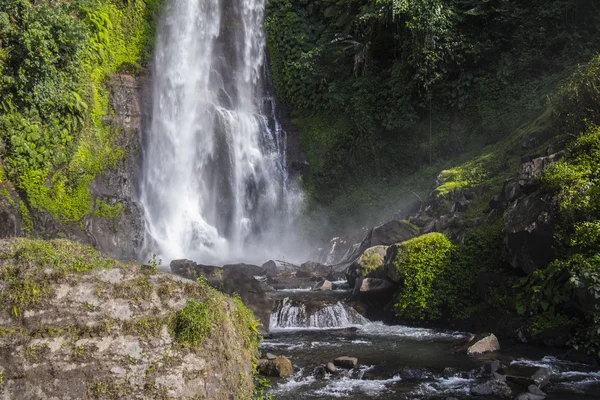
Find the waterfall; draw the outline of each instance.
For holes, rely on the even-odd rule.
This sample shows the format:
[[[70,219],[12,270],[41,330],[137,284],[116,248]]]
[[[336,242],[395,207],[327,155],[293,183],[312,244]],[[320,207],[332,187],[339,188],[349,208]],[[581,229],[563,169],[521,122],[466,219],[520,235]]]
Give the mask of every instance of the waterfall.
[[[307,307],[304,303],[285,298],[279,302],[270,317],[270,329],[285,328],[341,328],[362,325],[369,321],[352,308],[339,302],[332,304],[325,304],[319,307]]]
[[[152,253],[158,254],[166,261],[183,257],[205,262],[258,261],[285,256],[288,244],[293,242],[293,221],[301,202],[301,195],[296,185],[289,179],[285,158],[287,138],[277,118],[277,110],[265,61],[265,38],[262,28],[265,0],[171,0],[166,6],[164,18],[159,25],[153,69],[152,116],[143,138],[144,148],[140,200],[144,210],[146,233],[142,258]]]

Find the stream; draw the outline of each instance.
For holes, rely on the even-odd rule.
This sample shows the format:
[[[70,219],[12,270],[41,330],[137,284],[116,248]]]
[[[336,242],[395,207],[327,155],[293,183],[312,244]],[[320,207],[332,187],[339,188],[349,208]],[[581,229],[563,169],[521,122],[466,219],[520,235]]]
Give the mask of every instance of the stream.
[[[287,378],[272,378],[270,393],[276,399],[324,399],[339,398],[362,399],[497,399],[502,397],[491,395],[474,396],[472,391],[474,387],[488,380],[482,370],[494,360],[500,360],[506,371],[528,371],[543,367],[550,370],[549,383],[541,389],[547,394],[546,399],[600,399],[600,372],[592,366],[560,358],[560,351],[523,344],[506,346],[499,352],[471,356],[453,351],[455,343],[468,337],[470,333],[436,330],[405,326],[389,326],[379,322],[372,322],[359,315],[355,310],[343,304],[342,300],[350,292],[340,291],[317,292],[306,289],[277,290],[278,303],[271,317],[271,333],[261,345],[261,352],[289,357],[294,366],[294,375]],[[357,357],[358,365],[355,369],[318,377],[314,374],[315,368],[341,356]],[[514,399],[528,388],[509,382]]]

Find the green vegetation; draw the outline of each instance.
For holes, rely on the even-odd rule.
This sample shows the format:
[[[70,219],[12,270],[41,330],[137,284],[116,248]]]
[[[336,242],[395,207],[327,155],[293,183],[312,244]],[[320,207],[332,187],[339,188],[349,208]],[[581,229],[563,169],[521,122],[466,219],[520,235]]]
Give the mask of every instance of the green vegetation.
[[[384,257],[379,253],[378,248],[372,248],[366,250],[361,257],[360,262],[361,268],[360,273],[364,276],[382,266],[384,262]]]
[[[215,307],[215,304],[210,304],[206,301],[202,302],[195,300],[189,300],[184,307],[178,314],[175,327],[175,339],[182,344],[194,347],[201,345],[206,337],[210,334],[217,319],[219,309]]]
[[[402,319],[413,320],[434,320],[441,318],[441,310],[445,300],[436,293],[436,288],[444,272],[449,266],[452,254],[455,250],[455,246],[441,233],[432,233],[415,238],[398,245],[398,252],[393,263],[397,273],[404,278],[403,288],[399,293],[394,308],[396,316]]]
[[[114,0],[81,0],[53,2],[48,1],[6,0],[0,3],[0,99],[0,141],[6,146],[0,146],[0,157],[3,161],[2,180],[9,178],[26,200],[26,206],[35,210],[48,212],[56,219],[66,221],[78,221],[91,212],[94,205],[87,186],[97,176],[108,168],[113,168],[126,153],[116,145],[116,138],[121,133],[112,127],[103,123],[102,118],[109,113],[109,93],[103,85],[108,75],[131,70],[141,71],[149,57],[154,35],[154,17],[160,6],[161,0],[126,2]],[[113,219],[120,211],[120,207],[108,209],[100,203],[95,211]],[[31,221],[27,218],[26,229],[32,231]],[[29,215],[25,210],[21,210],[22,215]]]
[[[303,184],[307,191],[313,220],[320,221],[326,213],[332,229],[338,232],[346,227],[344,221],[351,220],[359,224],[373,223],[384,213],[388,215],[407,202],[426,197],[439,171],[457,166],[471,159],[483,149],[485,154],[466,172],[447,177],[442,191],[461,187],[469,182],[484,181],[496,178],[495,185],[505,179],[495,174],[516,158],[513,151],[521,146],[505,146],[506,152],[495,152],[489,145],[510,137],[517,131],[524,141],[529,135],[549,137],[553,132],[543,130],[551,119],[539,115],[556,111],[547,108],[560,84],[578,64],[589,60],[600,45],[600,23],[593,0],[509,1],[451,0],[382,0],[306,1],[274,0],[269,2],[265,25],[276,93],[292,110],[294,122],[300,129],[301,144],[311,168]],[[537,128],[531,125],[538,117],[542,118]]]
[[[50,293],[49,288],[51,283],[64,278],[68,275],[74,273],[84,273],[96,269],[106,269],[121,264],[105,257],[90,247],[63,240],[46,241],[22,239],[12,240],[9,245],[0,249],[0,279],[7,284],[7,288],[0,295],[0,303],[4,309],[11,310],[15,317],[21,316],[24,311],[41,306]]]
[[[546,325],[562,325],[567,321],[574,326],[574,336],[571,343],[577,348],[581,348],[600,357],[600,314],[597,301],[600,295],[600,128],[592,126],[569,146],[568,156],[559,162],[545,174],[544,181],[548,189],[555,194],[554,203],[558,219],[558,227],[556,235],[560,257],[545,269],[536,271],[522,282],[523,290],[519,299],[519,311]],[[573,310],[573,304],[578,304],[578,310]]]
[[[112,221],[113,221],[122,213],[123,209],[123,205],[118,202],[112,205],[105,202],[97,198],[94,213],[95,216]]]

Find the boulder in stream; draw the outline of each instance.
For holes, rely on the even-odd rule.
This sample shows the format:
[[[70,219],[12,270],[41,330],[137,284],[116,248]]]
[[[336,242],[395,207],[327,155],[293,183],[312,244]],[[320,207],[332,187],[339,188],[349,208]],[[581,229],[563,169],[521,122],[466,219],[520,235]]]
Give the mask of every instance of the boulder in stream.
[[[358,362],[358,359],[354,357],[343,356],[336,358],[333,362],[335,366],[346,369],[352,369],[356,367]]]
[[[358,278],[366,276],[381,277],[386,276],[385,272],[379,270],[383,267],[388,246],[379,245],[367,249],[359,256],[357,260],[348,267],[345,272],[345,276],[350,286],[351,287],[355,287],[355,283]]]
[[[328,362],[326,365],[327,372],[331,374],[335,373],[337,371],[337,367],[331,362]]]
[[[487,334],[485,335],[480,335],[474,338],[471,342],[467,344],[466,353],[470,355],[486,353],[491,352],[495,352],[500,350],[500,346],[499,342],[497,338],[494,334]]]
[[[293,367],[291,361],[285,357],[279,356],[272,360],[266,359],[262,359],[258,361],[257,369],[260,374],[269,377],[285,377],[293,375]]]
[[[329,291],[334,289],[333,284],[331,281],[327,280],[323,280],[319,282],[311,289],[314,290],[325,291]]]
[[[551,372],[550,368],[543,367],[527,366],[511,365],[505,369],[505,374],[508,381],[527,387],[531,385],[541,388],[550,382]]]
[[[512,391],[508,385],[505,380],[499,379],[493,379],[477,385],[471,388],[471,394],[478,396],[488,396],[492,395],[504,398],[508,398],[512,396]]]

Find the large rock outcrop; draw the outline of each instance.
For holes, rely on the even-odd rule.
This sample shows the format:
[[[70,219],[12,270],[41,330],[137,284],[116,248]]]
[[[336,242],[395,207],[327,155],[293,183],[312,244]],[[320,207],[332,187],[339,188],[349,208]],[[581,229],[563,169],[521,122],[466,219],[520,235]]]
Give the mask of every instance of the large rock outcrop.
[[[172,273],[188,279],[195,280],[199,278],[205,279],[210,286],[231,295],[235,294],[239,295],[242,300],[254,313],[262,325],[262,330],[268,333],[271,312],[274,306],[274,302],[268,292],[268,287],[254,278],[254,276],[267,274],[261,267],[243,264],[227,265],[223,267],[219,267],[206,265],[201,265],[189,260],[173,260],[170,265]]]
[[[208,399],[250,398],[253,390],[253,374],[252,363],[257,350],[257,333],[252,315],[241,303],[207,286],[132,264],[123,264],[104,257],[89,247],[62,240],[45,242],[22,239],[0,240],[0,378],[0,397],[14,399],[88,399],[93,398],[132,399],[149,398]]]

